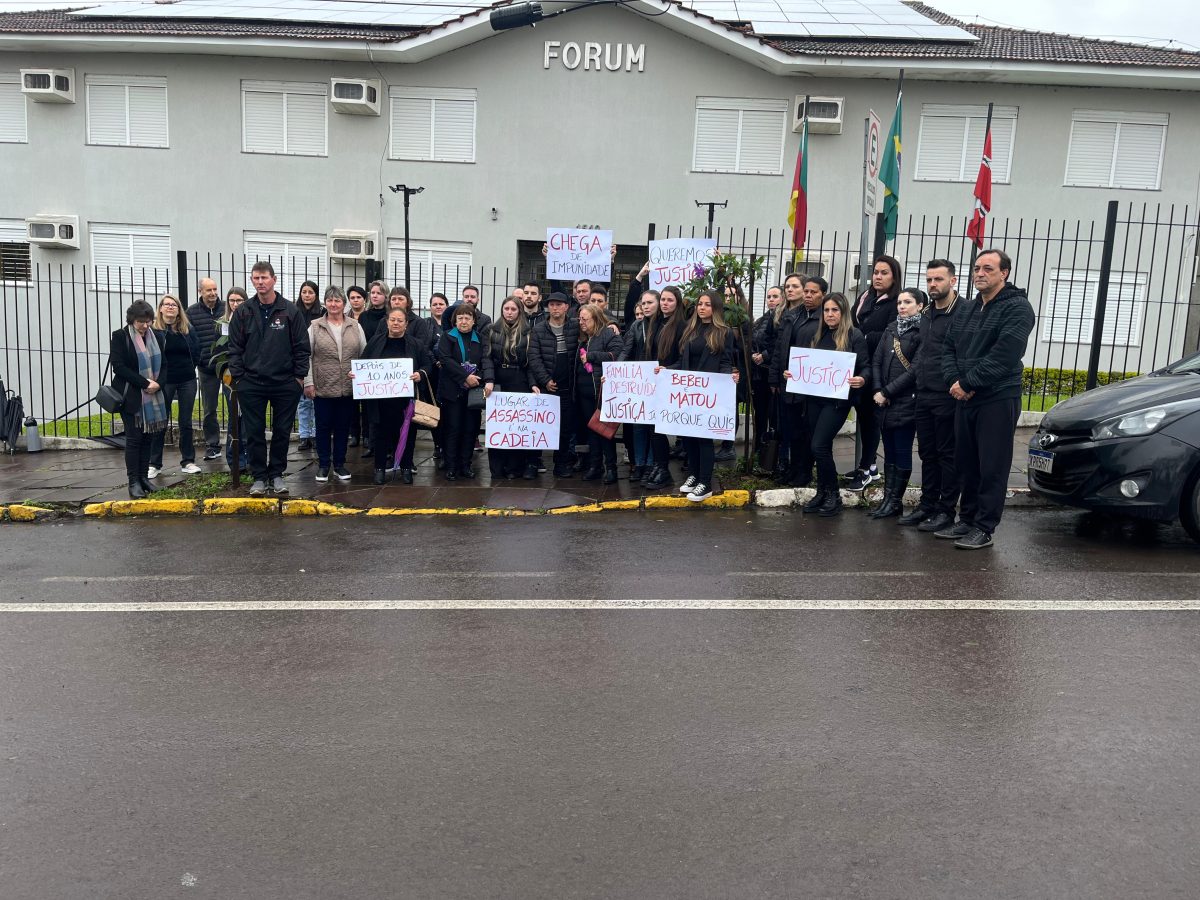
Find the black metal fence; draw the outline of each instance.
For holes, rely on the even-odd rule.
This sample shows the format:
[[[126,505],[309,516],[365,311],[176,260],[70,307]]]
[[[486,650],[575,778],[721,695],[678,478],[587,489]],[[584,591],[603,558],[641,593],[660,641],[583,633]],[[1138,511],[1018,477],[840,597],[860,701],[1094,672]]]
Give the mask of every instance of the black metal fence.
[[[1039,319],[1027,355],[1026,408],[1039,411],[1091,384],[1152,370],[1200,348],[1200,289],[1197,285],[1197,213],[1190,207],[1112,204],[1104,218],[1093,220],[998,219],[990,222],[991,245],[1004,248],[1015,261],[1010,280],[1027,290]],[[200,278],[214,278],[223,296],[232,285],[246,286],[255,257],[244,253],[177,252],[175,268],[101,267],[39,263],[30,266],[27,279],[0,280],[0,379],[23,396],[26,409],[51,433],[83,437],[114,433],[114,421],[89,402],[102,380],[111,332],[124,323],[124,311],[134,297],[155,301],[165,293],[179,294],[186,305],[194,301]],[[860,271],[858,233],[812,230],[802,257],[793,261],[787,229],[718,227],[713,231],[720,251],[764,260],[764,277],[747,287],[754,314],[762,314],[766,289],[794,269],[821,275],[836,290],[854,294],[864,282]],[[427,309],[430,295],[437,290],[454,301],[468,283],[480,288],[482,309],[495,316],[504,297],[531,277],[546,286],[539,244],[519,241],[517,264],[508,268],[413,259],[410,286],[419,309]],[[964,218],[909,216],[885,249],[901,261],[907,286],[923,286],[925,261],[946,258],[956,264],[964,294],[971,251]],[[380,278],[390,284],[404,283],[403,262],[346,261],[311,255],[270,258],[277,271],[279,290],[293,301],[303,280],[346,287]],[[611,306],[621,308],[629,281],[646,257],[646,245],[626,244],[619,249],[611,286]],[[705,227],[649,225],[646,239],[704,235]]]

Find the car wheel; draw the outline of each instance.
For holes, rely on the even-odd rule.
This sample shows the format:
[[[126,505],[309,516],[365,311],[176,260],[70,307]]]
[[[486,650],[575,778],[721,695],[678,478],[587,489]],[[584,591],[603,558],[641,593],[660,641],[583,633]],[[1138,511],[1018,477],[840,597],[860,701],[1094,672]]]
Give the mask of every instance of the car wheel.
[[[1181,496],[1180,513],[1181,523],[1192,539],[1200,543],[1200,471],[1197,471],[1189,480]]]

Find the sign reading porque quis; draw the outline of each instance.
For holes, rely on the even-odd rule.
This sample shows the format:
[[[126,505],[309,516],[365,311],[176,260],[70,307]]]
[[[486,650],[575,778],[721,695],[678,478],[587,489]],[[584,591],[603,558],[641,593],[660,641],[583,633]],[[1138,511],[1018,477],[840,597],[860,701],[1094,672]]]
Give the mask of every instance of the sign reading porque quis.
[[[623,69],[627,72],[634,70],[644,72],[645,48],[643,44],[584,42],[562,42],[549,40],[544,42],[544,69],[550,69],[552,60],[558,60],[568,71],[577,69],[615,72]]]

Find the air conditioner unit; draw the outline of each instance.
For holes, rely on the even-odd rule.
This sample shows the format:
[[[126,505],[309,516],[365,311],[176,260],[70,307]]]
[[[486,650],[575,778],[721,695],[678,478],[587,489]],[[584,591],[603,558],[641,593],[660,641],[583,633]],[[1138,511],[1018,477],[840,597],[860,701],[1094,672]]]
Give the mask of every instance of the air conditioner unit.
[[[803,249],[797,252],[804,257],[795,263],[794,272],[801,275],[808,275],[820,277],[829,282],[833,266],[833,252],[811,252]],[[831,284],[831,290],[838,290]]]
[[[42,214],[26,219],[27,234],[28,242],[45,248],[80,249],[79,216],[55,215]]]
[[[21,91],[35,102],[52,103],[75,103],[75,73],[73,68],[66,69],[21,69]]]
[[[380,79],[354,79],[333,77],[331,81],[331,103],[336,112],[351,114],[380,116]]]
[[[808,97],[808,124],[810,133],[841,134],[844,108],[844,98],[836,97],[815,97]],[[794,110],[793,133],[800,133],[805,115],[805,96],[798,94],[795,98]]]
[[[335,230],[329,233],[329,254],[332,259],[341,260],[365,260],[374,258],[378,239],[378,231]]]

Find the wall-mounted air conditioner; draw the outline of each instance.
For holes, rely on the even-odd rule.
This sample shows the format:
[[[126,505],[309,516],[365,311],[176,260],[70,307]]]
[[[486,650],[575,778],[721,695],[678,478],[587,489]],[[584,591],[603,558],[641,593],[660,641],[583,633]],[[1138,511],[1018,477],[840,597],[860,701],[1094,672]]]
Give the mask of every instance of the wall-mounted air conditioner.
[[[28,242],[44,248],[79,249],[80,245],[79,216],[41,214],[26,219]]]
[[[53,103],[75,103],[75,72],[73,68],[61,69],[46,69],[21,69],[21,91],[34,102]]]
[[[351,114],[380,116],[380,79],[357,79],[332,77],[331,82],[331,103],[336,112]]]
[[[817,276],[829,281],[833,265],[833,253],[828,251],[824,252],[801,250],[797,252],[803,257],[795,263],[794,272],[803,275]],[[831,286],[831,290],[838,289]]]
[[[374,258],[378,241],[378,231],[335,230],[329,233],[329,254],[332,259],[341,260],[365,260]]]
[[[844,108],[844,98],[836,97],[814,97],[808,97],[808,120],[810,133],[841,134]],[[805,110],[805,96],[798,94],[795,98],[792,132],[801,133]]]

